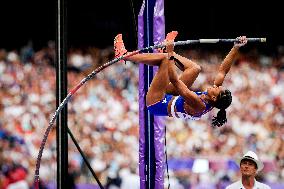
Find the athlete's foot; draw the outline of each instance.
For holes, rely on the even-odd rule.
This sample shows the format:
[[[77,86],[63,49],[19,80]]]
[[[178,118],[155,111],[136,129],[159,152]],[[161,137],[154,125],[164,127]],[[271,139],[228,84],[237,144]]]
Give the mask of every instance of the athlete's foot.
[[[166,43],[170,41],[174,41],[176,37],[178,34],[178,32],[176,31],[172,31],[168,33],[163,43],[165,46],[166,44]],[[158,49],[158,52],[162,53],[166,53],[166,47],[165,47]]]
[[[122,34],[118,34],[114,39],[114,46],[115,54],[115,58],[119,58],[119,57],[124,55],[128,52],[127,51],[125,48],[122,37]]]
[[[166,48],[166,52],[167,52],[173,55],[174,47],[174,40],[176,37],[178,33],[177,31],[173,31],[169,33],[168,33],[165,40]]]
[[[168,41],[174,41],[176,37],[178,34],[178,32],[176,31],[171,31],[171,32],[167,34],[165,41],[167,42]]]

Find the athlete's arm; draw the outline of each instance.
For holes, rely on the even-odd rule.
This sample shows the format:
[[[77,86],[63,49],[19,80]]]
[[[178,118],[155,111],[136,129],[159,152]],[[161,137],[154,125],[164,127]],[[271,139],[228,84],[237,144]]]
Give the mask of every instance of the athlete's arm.
[[[214,85],[219,86],[221,86],[226,76],[226,75],[229,71],[238,54],[239,48],[247,43],[247,38],[244,36],[242,36],[237,38],[238,41],[236,42],[235,43],[233,47],[227,55],[223,61],[220,66],[217,74],[214,81]]]

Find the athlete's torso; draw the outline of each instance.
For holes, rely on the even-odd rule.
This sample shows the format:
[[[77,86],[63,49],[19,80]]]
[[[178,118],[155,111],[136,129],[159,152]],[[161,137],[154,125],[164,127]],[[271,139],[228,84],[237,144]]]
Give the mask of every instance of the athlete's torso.
[[[191,104],[185,103],[185,102],[184,98],[181,96],[173,96],[170,102],[169,101],[168,109],[169,115],[173,117],[185,119],[191,119],[196,120],[201,118],[201,116],[212,110],[213,107],[209,104],[202,100],[205,106],[205,108],[203,111],[199,112],[194,111],[194,109],[189,105]],[[205,92],[195,92],[200,98],[202,94],[208,94]]]

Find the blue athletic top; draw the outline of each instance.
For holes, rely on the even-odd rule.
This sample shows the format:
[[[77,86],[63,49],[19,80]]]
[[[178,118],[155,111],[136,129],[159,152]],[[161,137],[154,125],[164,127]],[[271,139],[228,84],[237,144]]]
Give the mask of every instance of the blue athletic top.
[[[184,104],[185,100],[184,99],[182,96],[178,96],[178,97],[175,103],[176,111],[182,113],[186,113],[184,109]],[[202,100],[204,99],[201,99],[205,105],[206,107],[204,111],[203,112],[199,114],[200,115],[193,115],[198,117],[204,114],[207,113],[207,111],[211,109],[212,108],[210,104],[205,102],[205,101]],[[203,94],[206,94],[207,96],[207,92],[202,92],[196,91],[195,93],[199,96]],[[202,113],[204,112],[206,113],[204,113]]]
[[[160,101],[152,105],[148,106],[148,110],[153,114],[157,116],[167,116],[169,115],[167,110],[169,101],[173,98],[174,98],[171,105],[171,112],[172,116],[177,118],[192,119],[197,120],[195,119],[200,119],[200,117],[210,111],[213,107],[208,103],[202,100],[206,107],[204,111],[199,114],[195,115],[190,115],[185,112],[184,107],[184,103],[185,101],[183,97],[181,96],[177,96],[173,97],[173,95],[166,94],[164,98]],[[199,96],[203,95],[201,94],[206,94],[207,96],[207,92],[202,92],[196,91],[198,92],[194,92]],[[175,113],[174,108],[176,108],[176,112]]]

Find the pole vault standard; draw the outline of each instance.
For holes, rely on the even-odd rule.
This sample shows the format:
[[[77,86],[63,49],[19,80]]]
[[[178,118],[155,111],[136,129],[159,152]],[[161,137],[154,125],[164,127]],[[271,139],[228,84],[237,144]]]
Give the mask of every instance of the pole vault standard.
[[[56,47],[56,60],[57,64],[56,69],[56,106],[58,107],[61,101],[63,101],[67,94],[67,85],[68,81],[67,74],[67,53],[68,47],[67,39],[68,41],[67,32],[67,0],[57,0],[57,24]],[[65,189],[68,181],[68,145],[68,133],[82,157],[85,163],[91,172],[93,176],[97,182],[100,188],[103,189],[103,187],[98,178],[80,147],[74,136],[71,131],[68,127],[68,109],[67,104],[62,110],[61,114],[59,114],[59,118],[57,121],[56,133],[57,149],[57,189]]]
[[[57,23],[56,46],[56,106],[58,107],[59,105],[67,95],[67,81],[68,83],[67,76],[67,13],[66,0],[57,0]],[[66,105],[62,110],[63,111],[59,114],[59,118],[57,121],[56,134],[57,168],[57,188],[60,189],[66,188],[67,179],[68,171],[68,136],[67,132],[68,108]]]
[[[157,66],[153,67],[141,63],[139,66],[139,167],[140,185],[140,189],[164,189],[164,127],[163,118],[154,116],[150,114],[146,107],[145,98],[152,80],[158,68]],[[164,0],[144,0],[138,16],[138,48],[141,48],[152,45],[156,42],[162,42],[165,37],[165,29],[164,6]],[[153,50],[149,48],[148,52],[153,52]]]

